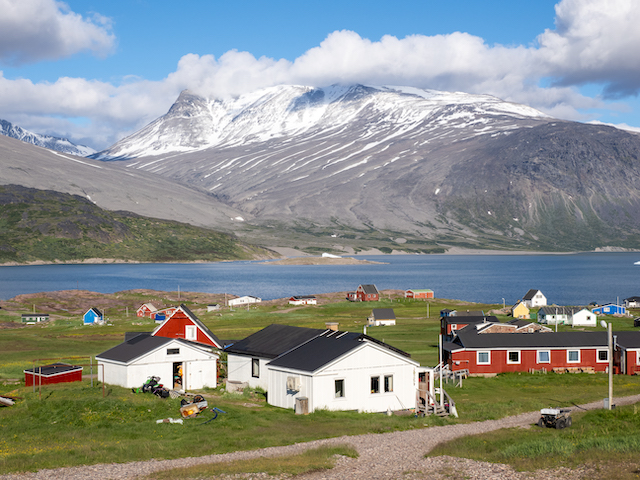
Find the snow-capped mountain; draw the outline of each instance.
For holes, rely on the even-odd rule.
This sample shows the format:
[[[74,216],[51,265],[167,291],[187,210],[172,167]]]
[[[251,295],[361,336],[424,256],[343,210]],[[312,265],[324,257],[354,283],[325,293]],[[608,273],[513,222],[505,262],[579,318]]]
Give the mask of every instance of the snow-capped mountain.
[[[424,132],[425,125],[430,124],[432,129],[445,124],[455,125],[456,129],[472,127],[477,135],[490,134],[515,128],[513,120],[548,118],[542,113],[529,107],[505,102],[491,96],[432,91],[406,87],[368,87],[359,85],[349,87],[337,86],[318,88],[294,86],[278,86],[226,100],[207,99],[184,90],[168,113],[134,134],[95,156],[100,159],[133,158],[199,150],[206,148],[227,148],[259,143],[272,140],[314,135],[320,132],[325,136],[353,126],[354,122],[367,122],[369,138],[382,134],[400,138],[406,133],[419,131]],[[512,121],[506,126],[504,120],[490,117],[503,116]],[[373,115],[377,116],[375,124],[371,121]]]
[[[376,231],[401,237],[408,233],[427,240],[451,244],[505,246],[523,245],[549,249],[605,244],[611,240],[622,241],[613,218],[633,218],[625,238],[640,234],[640,194],[633,179],[640,175],[640,137],[612,128],[557,120],[527,106],[505,102],[492,96],[442,92],[403,87],[379,87],[357,85],[320,88],[281,85],[231,99],[208,99],[184,90],[167,114],[93,158],[115,161],[128,170],[154,173],[210,193],[264,225],[328,232],[333,230]]]
[[[13,124],[5,120],[0,119],[0,134],[20,140],[24,142],[60,152],[84,157],[95,153],[95,149],[82,145],[77,145],[71,142],[67,139],[46,135],[31,132]]]

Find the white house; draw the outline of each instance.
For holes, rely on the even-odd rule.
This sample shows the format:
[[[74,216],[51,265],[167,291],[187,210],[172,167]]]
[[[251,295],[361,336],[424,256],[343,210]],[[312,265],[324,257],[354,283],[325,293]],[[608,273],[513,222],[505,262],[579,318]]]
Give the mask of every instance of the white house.
[[[525,305],[529,308],[541,307],[547,305],[547,300],[540,290],[534,289],[530,289],[525,295],[522,299]]]
[[[134,388],[142,386],[149,376],[159,376],[161,384],[170,389],[195,390],[207,387],[215,388],[217,384],[217,368],[218,354],[203,345],[199,345],[182,339],[153,336],[147,333],[142,333],[134,336],[122,343],[96,356],[99,367],[98,374],[101,380],[102,370],[104,370],[104,383],[116,385],[127,388]],[[178,384],[176,377],[181,370],[183,376]]]
[[[558,306],[545,306],[539,309],[537,314],[538,322],[544,324],[568,324],[569,322],[570,311],[568,307]]]
[[[267,364],[268,374],[268,404],[285,408],[296,408],[297,401],[306,404],[309,414],[317,409],[338,410],[354,410],[370,412],[382,412],[415,408],[419,364],[406,353],[363,334],[337,331],[328,331],[281,355]]]
[[[597,326],[597,315],[586,308],[582,308],[578,307],[573,310],[569,319],[569,324],[576,326],[586,326],[593,327]]]
[[[259,387],[268,390],[268,377],[267,364],[278,356],[327,331],[323,329],[315,329],[273,324],[225,348],[228,362],[228,383],[246,385],[254,388]]]
[[[256,303],[260,303],[261,302],[261,298],[253,296],[241,296],[243,297],[238,297],[230,300],[228,301],[228,305],[232,307],[233,306],[237,306]]]
[[[291,296],[288,302],[291,305],[315,305],[317,304],[317,300],[315,296],[311,295],[306,295],[302,296]]]
[[[396,324],[396,317],[393,308],[379,308],[377,309],[372,309],[372,313],[367,319],[367,325],[372,326],[392,326]]]

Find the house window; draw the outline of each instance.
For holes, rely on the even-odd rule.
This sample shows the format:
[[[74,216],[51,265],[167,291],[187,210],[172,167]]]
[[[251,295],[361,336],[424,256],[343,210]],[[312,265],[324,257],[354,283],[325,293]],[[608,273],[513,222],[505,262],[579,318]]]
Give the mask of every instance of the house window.
[[[609,358],[609,353],[608,349],[599,349],[601,350],[597,350],[597,362],[600,363],[604,363],[608,362]]]
[[[520,364],[520,351],[508,351],[507,354],[507,363],[510,364]]]
[[[167,355],[177,355],[180,353],[180,349],[178,348],[168,348],[167,351]]]
[[[537,351],[537,363],[550,363],[550,351],[548,350],[541,350]]]
[[[250,361],[252,362],[251,366],[252,372],[252,377],[257,378],[261,377],[260,376],[260,366],[259,359],[255,358],[254,358]]]
[[[488,351],[481,351],[477,352],[477,364],[480,365],[486,365],[490,364],[490,352]]]
[[[344,398],[345,396],[344,383],[344,379],[338,379],[340,380],[335,380],[335,398]]]
[[[188,340],[196,340],[197,338],[197,329],[195,325],[189,325],[185,327],[185,338]]]
[[[384,377],[384,391],[387,392],[393,392],[393,376],[391,375],[387,375],[385,376]]]
[[[380,378],[378,377],[371,377],[371,392],[372,394],[376,394],[380,392]]]
[[[580,361],[580,351],[578,350],[568,350],[567,353],[567,363],[579,363]]]

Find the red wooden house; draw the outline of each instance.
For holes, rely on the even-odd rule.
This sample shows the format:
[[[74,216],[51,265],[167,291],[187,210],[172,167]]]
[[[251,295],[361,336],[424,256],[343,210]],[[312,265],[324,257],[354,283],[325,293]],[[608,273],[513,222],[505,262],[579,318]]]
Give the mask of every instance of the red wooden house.
[[[379,301],[379,293],[377,287],[374,285],[369,284],[365,285],[360,285],[355,292],[347,292],[347,299],[351,301]]]
[[[157,308],[153,305],[149,303],[146,303],[142,305],[137,309],[136,314],[139,317],[147,317],[151,318],[151,316],[157,312]]]
[[[534,370],[581,372],[605,372],[608,367],[608,342],[606,332],[516,333],[478,333],[476,328],[470,327],[459,331],[453,341],[443,343],[444,360],[452,371],[467,370],[472,375],[489,375],[507,372],[528,372]]]
[[[405,298],[422,299],[430,299],[434,298],[434,291],[430,289],[410,289],[405,291]]]
[[[24,370],[25,378],[25,386],[42,385],[76,382],[77,381],[82,381],[82,377],[83,367],[60,363],[54,363],[47,365],[41,366],[26,370]]]
[[[219,349],[223,349],[223,343],[200,321],[196,315],[191,312],[185,305],[180,305],[172,315],[155,329],[152,333],[153,336],[158,336],[172,338],[179,338],[215,347]]]
[[[621,373],[632,375],[640,375],[640,332],[636,331],[625,331],[623,332],[614,332],[616,340],[616,351],[614,355],[614,372],[617,367]]]

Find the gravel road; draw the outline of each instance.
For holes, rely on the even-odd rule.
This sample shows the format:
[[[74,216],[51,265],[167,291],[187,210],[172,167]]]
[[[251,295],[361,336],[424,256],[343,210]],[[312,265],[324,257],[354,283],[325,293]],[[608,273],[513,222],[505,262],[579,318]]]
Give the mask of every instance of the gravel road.
[[[42,470],[35,473],[0,475],[0,480],[33,480],[56,479],[67,480],[90,479],[130,479],[167,469],[219,462],[227,462],[262,457],[290,456],[300,453],[307,449],[329,444],[349,444],[359,452],[359,458],[341,458],[332,470],[311,473],[296,478],[307,480],[354,480],[395,479],[410,480],[427,478],[432,479],[481,479],[488,480],[511,479],[578,479],[590,477],[590,471],[561,469],[531,473],[517,473],[509,466],[443,456],[425,459],[424,455],[439,443],[463,436],[484,433],[504,428],[517,427],[529,428],[539,417],[539,412],[531,412],[498,420],[434,427],[407,431],[339,437],[279,447],[273,447],[257,450],[170,460],[155,460],[117,464],[101,464],[89,466]],[[640,394],[631,397],[615,398],[613,404],[626,405],[640,402]],[[603,404],[599,401],[578,406],[586,410],[601,408]],[[224,477],[229,478],[275,478],[259,474]]]

